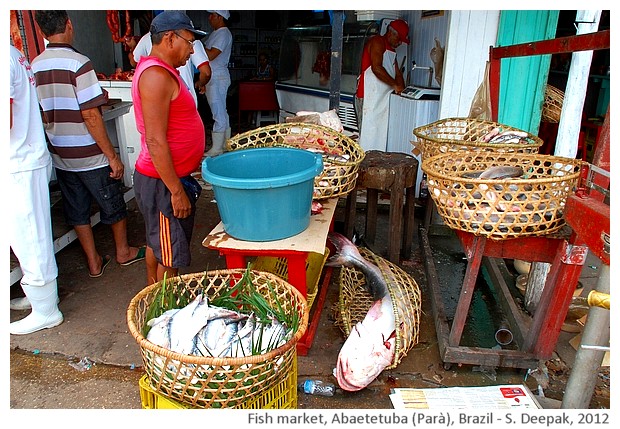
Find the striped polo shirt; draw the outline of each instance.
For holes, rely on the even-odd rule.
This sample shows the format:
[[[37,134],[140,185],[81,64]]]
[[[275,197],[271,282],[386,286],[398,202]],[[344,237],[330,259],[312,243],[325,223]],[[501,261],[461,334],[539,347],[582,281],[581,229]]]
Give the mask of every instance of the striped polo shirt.
[[[44,51],[32,61],[32,67],[35,77],[39,102],[43,111],[44,127],[49,140],[49,148],[55,167],[66,171],[87,171],[109,165],[108,159],[102,152],[89,132],[80,111],[107,104],[107,98],[102,89],[89,58],[79,53],[70,44],[49,43]]]

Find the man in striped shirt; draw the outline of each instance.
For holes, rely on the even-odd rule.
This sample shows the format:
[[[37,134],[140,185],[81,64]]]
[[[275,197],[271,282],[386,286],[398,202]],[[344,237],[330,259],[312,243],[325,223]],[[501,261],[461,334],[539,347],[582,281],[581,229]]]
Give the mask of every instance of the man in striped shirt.
[[[107,95],[103,92],[89,58],[76,51],[72,46],[74,29],[66,11],[40,11],[35,12],[35,20],[49,43],[44,51],[31,62],[35,77],[38,99],[43,111],[43,120],[51,154],[61,192],[65,217],[68,224],[73,226],[87,258],[90,277],[100,277],[112,257],[102,256],[97,251],[90,222],[91,201],[96,201],[100,208],[100,219],[102,223],[110,225],[114,236],[117,262],[124,266],[144,259],[145,248],[130,247],[127,240],[127,208],[121,188],[124,167],[107,134],[100,107],[107,103]]]

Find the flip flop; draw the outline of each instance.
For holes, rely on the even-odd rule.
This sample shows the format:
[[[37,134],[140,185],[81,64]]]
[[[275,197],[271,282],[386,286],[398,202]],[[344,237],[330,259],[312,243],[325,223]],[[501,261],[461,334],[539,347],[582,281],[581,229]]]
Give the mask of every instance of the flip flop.
[[[97,274],[93,274],[89,273],[89,276],[92,278],[97,278],[102,276],[106,267],[110,263],[112,259],[111,256],[107,255],[102,258],[102,267],[99,273]]]
[[[122,266],[128,266],[134,263],[141,261],[145,259],[146,248],[147,247],[144,246],[140,247],[137,254],[134,258],[122,263],[119,264]]]

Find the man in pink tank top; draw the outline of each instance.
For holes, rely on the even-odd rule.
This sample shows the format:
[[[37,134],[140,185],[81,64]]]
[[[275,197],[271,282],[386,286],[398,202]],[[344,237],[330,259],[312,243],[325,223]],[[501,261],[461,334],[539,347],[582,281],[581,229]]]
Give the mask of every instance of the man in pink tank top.
[[[147,246],[146,259],[147,285],[162,280],[165,273],[168,278],[178,275],[179,267],[189,266],[191,262],[190,245],[197,199],[202,188],[190,174],[197,170],[203,155],[205,146],[204,125],[196,109],[193,98],[176,69],[186,63],[193,51],[193,40],[207,34],[196,29],[187,15],[179,11],[166,11],[154,17],[150,30],[153,45],[150,56],[141,58],[132,81],[132,95],[137,128],[141,135],[141,151],[136,163],[134,175],[134,187],[137,204],[145,219]]]

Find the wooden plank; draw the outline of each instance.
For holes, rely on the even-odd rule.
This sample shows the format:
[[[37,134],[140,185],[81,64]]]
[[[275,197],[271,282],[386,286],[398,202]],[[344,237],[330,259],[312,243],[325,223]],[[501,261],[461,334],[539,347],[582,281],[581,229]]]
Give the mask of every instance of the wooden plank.
[[[524,349],[530,351],[543,359],[550,358],[554,350],[580,275],[587,252],[587,247],[571,245],[566,242],[557,254],[546,281],[537,310],[534,316],[531,329],[525,340]]]
[[[610,49],[610,30],[599,31],[599,32],[573,36],[561,37],[553,39],[524,43],[501,47],[496,47],[492,49],[491,59],[498,59],[512,57],[549,54],[562,53],[570,53],[580,51],[606,49]]]
[[[440,287],[435,266],[432,252],[428,238],[428,234],[426,228],[420,227],[418,232],[419,234],[425,267],[428,289],[430,293],[431,304],[440,355],[442,359],[446,351],[450,329],[448,323],[440,291]]]
[[[518,350],[497,349],[499,350],[474,347],[456,346],[458,347],[450,346],[446,349],[443,359],[444,362],[454,363],[469,364],[490,367],[533,368],[538,368],[539,360],[535,355]]]
[[[468,261],[465,277],[458,301],[449,338],[449,346],[459,346],[465,323],[467,318],[472,299],[475,286],[481,263],[482,258],[484,254],[484,250],[487,239],[476,235],[473,242],[473,246],[465,251]]]
[[[365,238],[369,243],[374,244],[376,236],[377,215],[378,203],[378,190],[373,188],[366,188],[366,194],[367,202],[366,215]]]

